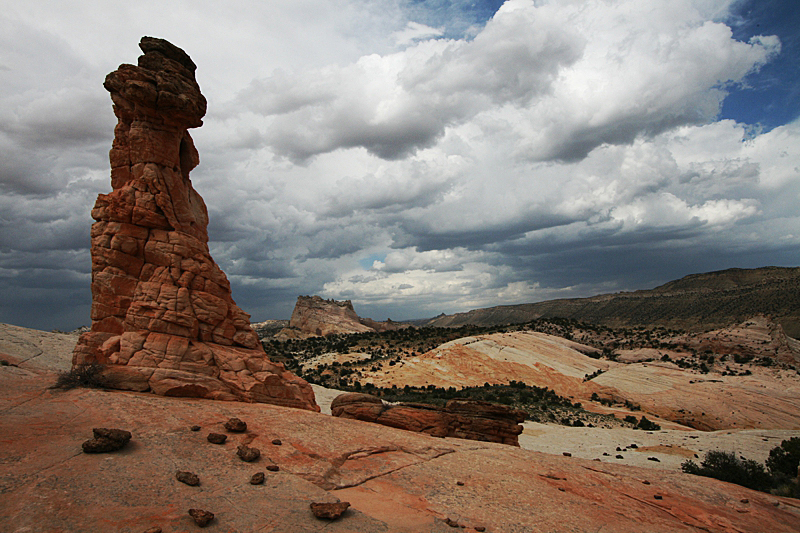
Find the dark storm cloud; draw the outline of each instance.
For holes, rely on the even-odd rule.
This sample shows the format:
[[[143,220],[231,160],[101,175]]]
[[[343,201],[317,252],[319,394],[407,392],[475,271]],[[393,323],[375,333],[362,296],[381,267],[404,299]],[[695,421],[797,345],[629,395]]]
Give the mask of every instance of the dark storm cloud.
[[[144,0],[135,7],[113,0],[101,3],[19,3],[0,14],[0,321],[66,328],[88,323],[90,210],[97,194],[110,191],[107,159],[115,120],[101,80],[121,62],[135,62],[138,38],[147,33],[166,37],[185,49],[198,65],[198,80],[210,104],[204,127],[192,132],[202,160],[191,179],[210,210],[211,253],[229,277],[236,300],[257,319],[288,318],[298,293],[353,299],[360,314],[377,318],[410,318],[479,307],[650,286],[696,271],[786,262],[800,255],[800,218],[797,214],[800,123],[784,123],[764,132],[757,125],[716,120],[722,102],[748,84],[761,89],[760,69],[783,56],[784,41],[756,31],[732,32],[726,17],[733,4],[726,0],[508,1],[489,19],[499,2],[362,0],[254,3],[236,0],[211,14],[202,4],[188,8]]]

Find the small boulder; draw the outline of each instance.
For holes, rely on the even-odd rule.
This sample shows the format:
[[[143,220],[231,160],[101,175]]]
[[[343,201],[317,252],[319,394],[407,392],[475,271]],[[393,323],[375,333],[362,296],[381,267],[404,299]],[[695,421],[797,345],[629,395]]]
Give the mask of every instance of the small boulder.
[[[280,469],[277,465],[272,464],[270,465],[269,465],[265,468],[269,471],[276,472],[280,470]]]
[[[274,439],[272,442],[272,444],[278,446],[282,445],[282,441],[279,439]]]
[[[338,518],[349,508],[350,504],[349,502],[338,502],[334,503],[314,502],[310,504],[310,509],[316,518],[323,519],[333,520]]]
[[[200,431],[201,427],[202,426],[196,425],[194,425],[190,427],[190,430],[194,432]]]
[[[191,472],[185,471],[177,471],[176,475],[176,479],[181,482],[190,486],[198,486],[200,483],[199,477],[195,474]]]
[[[207,437],[207,439],[210,443],[217,444],[222,444],[226,443],[227,435],[215,433],[209,433]]]
[[[265,480],[265,475],[263,472],[259,472],[255,474],[254,473],[250,480],[250,484],[255,485],[263,484]]]
[[[162,528],[155,526],[144,531],[144,533],[162,533]]]
[[[238,418],[231,418],[226,422],[225,422],[224,426],[228,431],[238,433],[245,432],[247,429],[247,424],[243,421]]]
[[[84,453],[104,453],[116,451],[124,447],[130,440],[132,436],[130,432],[122,429],[93,428],[94,438],[86,441],[82,445]]]
[[[237,456],[242,460],[246,462],[252,462],[256,460],[260,457],[260,450],[256,448],[245,446],[247,445],[240,445],[237,449]]]
[[[214,513],[200,509],[191,508],[188,512],[198,526],[202,527],[206,527],[214,518]]]

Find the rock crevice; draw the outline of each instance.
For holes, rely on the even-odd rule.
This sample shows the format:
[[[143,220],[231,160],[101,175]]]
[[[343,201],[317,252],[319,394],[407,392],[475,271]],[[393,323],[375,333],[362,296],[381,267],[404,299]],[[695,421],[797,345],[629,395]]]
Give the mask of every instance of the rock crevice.
[[[228,279],[211,257],[208,246],[208,215],[205,203],[192,186],[188,173],[199,164],[199,156],[187,129],[201,126],[207,105],[194,76],[196,66],[185,52],[165,40],[145,37],[139,42],[143,53],[136,66],[124,64],[106,77],[104,86],[110,93],[118,123],[110,153],[112,193],[99,195],[92,211],[91,249],[92,259],[92,329],[81,336],[73,356],[73,365],[97,362],[105,365],[104,376],[114,388],[153,392],[164,395],[261,402],[318,410],[310,385],[267,358],[255,332],[250,328],[250,317],[234,303]]]

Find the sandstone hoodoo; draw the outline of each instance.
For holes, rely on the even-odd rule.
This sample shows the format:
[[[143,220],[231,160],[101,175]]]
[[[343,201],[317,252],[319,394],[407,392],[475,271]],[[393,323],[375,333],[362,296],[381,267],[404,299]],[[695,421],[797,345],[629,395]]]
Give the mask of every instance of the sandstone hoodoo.
[[[200,160],[187,129],[201,126],[207,105],[195,78],[195,65],[184,51],[164,40],[144,36],[138,66],[124,64],[106,77],[104,87],[110,92],[118,122],[110,154],[112,193],[99,195],[91,216],[95,219],[91,232],[92,278],[92,329],[82,335],[74,352],[73,366],[91,363],[104,364],[103,377],[114,388],[153,392],[157,394],[269,403],[318,411],[312,390],[307,383],[268,359],[245,313],[233,302],[229,281],[208,253],[208,214],[204,202],[192,186],[188,175]]]

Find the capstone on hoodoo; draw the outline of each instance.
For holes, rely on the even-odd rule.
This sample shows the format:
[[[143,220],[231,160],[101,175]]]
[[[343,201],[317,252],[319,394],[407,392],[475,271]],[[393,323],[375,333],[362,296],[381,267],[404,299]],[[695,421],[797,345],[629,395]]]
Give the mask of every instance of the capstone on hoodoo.
[[[118,122],[110,154],[112,193],[99,195],[91,214],[95,221],[91,231],[92,283],[92,331],[82,334],[73,354],[73,366],[88,363],[103,363],[103,377],[111,387],[167,395],[268,403],[319,411],[309,384],[268,359],[246,314],[233,301],[228,279],[209,254],[206,205],[189,180],[189,173],[200,161],[187,129],[201,126],[207,105],[194,76],[196,66],[184,51],[164,40],[144,36],[139,45],[145,54],[139,57],[138,66],[124,64],[106,77],[104,87],[110,92]]]

